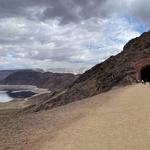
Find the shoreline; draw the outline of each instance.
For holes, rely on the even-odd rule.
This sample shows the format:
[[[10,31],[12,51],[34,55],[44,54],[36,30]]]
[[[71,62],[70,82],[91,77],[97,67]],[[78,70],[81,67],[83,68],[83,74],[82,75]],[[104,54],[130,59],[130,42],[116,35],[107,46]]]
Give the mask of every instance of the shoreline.
[[[10,101],[6,101],[8,102],[12,101],[16,98],[23,98],[21,99],[32,98],[30,97],[35,96],[41,94],[47,93],[51,93],[52,92],[47,89],[39,88],[35,86],[29,85],[0,85],[0,91],[2,91],[3,93],[3,91],[10,97]]]
[[[12,91],[24,91],[28,90],[29,92],[29,90],[34,92],[37,93],[42,92],[46,92],[44,91],[51,92],[47,89],[41,88],[36,87],[38,86],[28,85],[0,85],[0,91],[7,91],[11,90]]]

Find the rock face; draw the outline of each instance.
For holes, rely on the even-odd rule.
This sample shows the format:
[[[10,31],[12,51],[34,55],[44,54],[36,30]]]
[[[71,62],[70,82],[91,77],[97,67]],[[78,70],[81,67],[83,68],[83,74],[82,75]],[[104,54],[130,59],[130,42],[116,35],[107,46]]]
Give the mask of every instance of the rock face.
[[[150,65],[150,32],[146,32],[148,33],[143,33],[141,36],[130,41],[125,45],[123,51],[117,55],[111,57],[105,61],[95,66],[83,74],[71,85],[65,89],[58,93],[55,93],[45,101],[33,107],[36,112],[38,110],[51,108],[59,106],[64,105],[71,102],[80,100],[100,93],[105,92],[112,89],[113,87],[118,86],[123,86],[128,85],[134,83],[141,78],[140,74],[143,67]]]
[[[16,71],[16,72],[10,75],[6,78],[4,80],[0,81],[0,84],[9,85],[34,85],[41,88],[47,88],[53,91],[59,90],[68,86],[69,85],[77,79],[78,75],[68,74],[63,74],[47,72],[40,72],[32,70],[19,70],[21,71]]]

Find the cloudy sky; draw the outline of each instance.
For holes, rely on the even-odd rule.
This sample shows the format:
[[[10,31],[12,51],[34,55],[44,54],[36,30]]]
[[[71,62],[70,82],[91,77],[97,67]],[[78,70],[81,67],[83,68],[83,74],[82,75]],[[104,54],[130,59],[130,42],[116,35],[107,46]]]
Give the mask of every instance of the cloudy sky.
[[[116,54],[122,50],[124,44],[130,39],[138,36],[143,32],[149,30],[150,24],[150,0],[0,0],[0,69],[29,68],[45,68],[43,69],[65,67],[74,68],[88,68],[104,60],[110,56]]]

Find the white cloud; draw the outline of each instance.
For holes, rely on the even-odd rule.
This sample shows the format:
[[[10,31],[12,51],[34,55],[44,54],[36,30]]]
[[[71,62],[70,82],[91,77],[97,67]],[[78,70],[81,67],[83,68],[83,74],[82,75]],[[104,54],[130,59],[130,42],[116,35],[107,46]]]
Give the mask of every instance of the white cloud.
[[[136,23],[134,22],[129,22],[125,18],[118,16],[114,15],[113,17],[107,18],[92,18],[81,22],[76,24],[72,23],[64,25],[60,25],[58,20],[48,20],[45,22],[39,22],[33,21],[23,18],[15,18],[1,19],[0,24],[0,61],[0,65],[4,68],[19,68],[34,67],[38,68],[40,67],[44,68],[59,67],[75,67],[73,66],[82,67],[90,67],[102,61],[110,56],[115,54],[121,51],[125,43],[132,38],[140,35],[135,29]]]

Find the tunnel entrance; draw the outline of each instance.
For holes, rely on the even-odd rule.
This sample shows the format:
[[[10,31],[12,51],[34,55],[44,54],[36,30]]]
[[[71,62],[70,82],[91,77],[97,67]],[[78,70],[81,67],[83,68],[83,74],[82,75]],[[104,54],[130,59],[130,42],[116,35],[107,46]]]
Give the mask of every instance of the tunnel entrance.
[[[150,82],[150,65],[146,66],[141,69],[141,80],[145,81],[146,82]]]

